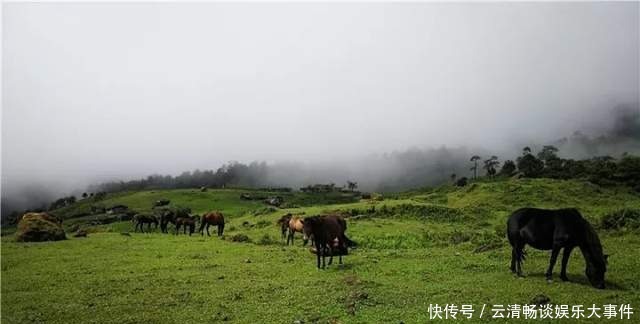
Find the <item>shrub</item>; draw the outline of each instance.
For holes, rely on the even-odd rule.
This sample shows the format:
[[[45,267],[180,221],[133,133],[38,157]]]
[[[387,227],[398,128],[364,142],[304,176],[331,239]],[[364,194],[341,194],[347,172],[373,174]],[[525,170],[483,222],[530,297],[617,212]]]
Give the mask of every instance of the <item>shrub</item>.
[[[624,208],[605,215],[601,219],[600,224],[602,228],[607,229],[616,229],[627,228],[636,229],[640,228],[640,210],[636,209],[630,209]]]
[[[251,239],[245,234],[239,233],[230,237],[230,241],[235,242],[251,242]]]
[[[18,225],[16,236],[16,240],[20,242],[30,242],[53,241],[62,240],[66,239],[65,233],[60,223],[55,221],[55,218],[46,213],[28,213],[23,216]]]
[[[271,237],[267,234],[264,234],[256,243],[256,244],[261,245],[271,245],[279,243]]]

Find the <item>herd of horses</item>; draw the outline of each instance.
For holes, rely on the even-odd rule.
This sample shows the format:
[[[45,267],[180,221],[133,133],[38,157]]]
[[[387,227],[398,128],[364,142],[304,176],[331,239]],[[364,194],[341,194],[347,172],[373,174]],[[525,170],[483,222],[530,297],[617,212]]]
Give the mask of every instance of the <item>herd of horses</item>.
[[[597,234],[589,222],[575,208],[553,209],[522,208],[517,210],[510,215],[507,222],[507,237],[512,249],[510,270],[518,276],[523,276],[522,264],[526,256],[525,245],[540,250],[551,250],[550,261],[545,276],[548,281],[552,280],[553,269],[560,251],[564,250],[561,265],[560,279],[568,282],[566,270],[571,253],[577,246],[581,251],[586,263],[585,274],[592,286],[599,289],[605,289],[605,275],[608,262]],[[343,216],[334,214],[304,217],[287,214],[277,220],[282,239],[286,239],[286,245],[293,244],[295,233],[301,233],[303,237],[303,246],[312,241],[313,251],[316,255],[316,264],[318,269],[325,269],[325,257],[330,257],[328,265],[332,264],[333,256],[339,256],[339,263],[342,264],[342,257],[348,254],[349,249],[357,244],[346,236],[347,224]],[[145,223],[150,230],[151,224],[160,225],[163,232],[167,234],[167,224],[174,223],[177,235],[182,226],[185,235],[188,228],[190,236],[195,231],[197,216],[181,215],[166,213],[158,218],[152,215],[135,215],[136,230],[142,230]],[[219,212],[210,212],[201,216],[199,232],[204,235],[204,229],[210,237],[209,226],[218,226],[218,237],[224,233],[224,216]]]
[[[282,240],[284,240],[286,235],[286,245],[293,244],[295,232],[303,234],[303,247],[310,241],[317,258],[317,268],[322,269],[326,268],[325,259],[329,255],[329,266],[333,261],[333,256],[339,256],[339,264],[342,264],[342,256],[347,255],[349,247],[355,247],[356,243],[351,240],[346,236],[347,224],[343,216],[336,214],[321,215],[304,218],[290,214],[286,214],[279,219],[277,223],[280,227]]]
[[[137,214],[132,218],[132,222],[136,225],[134,231],[139,231],[144,232],[144,225],[147,224],[147,231],[151,231],[151,226],[153,223],[155,230],[160,225],[161,232],[168,233],[168,224],[170,223],[175,226],[175,235],[179,234],[181,227],[183,230],[183,234],[187,234],[187,229],[190,235],[194,234],[198,218],[200,221],[200,227],[198,231],[203,235],[205,230],[208,236],[211,236],[209,229],[210,226],[217,226],[217,235],[222,236],[225,226],[225,222],[223,214],[217,211],[208,212],[201,216],[182,213],[168,210],[170,211],[162,211],[159,216],[147,214]]]

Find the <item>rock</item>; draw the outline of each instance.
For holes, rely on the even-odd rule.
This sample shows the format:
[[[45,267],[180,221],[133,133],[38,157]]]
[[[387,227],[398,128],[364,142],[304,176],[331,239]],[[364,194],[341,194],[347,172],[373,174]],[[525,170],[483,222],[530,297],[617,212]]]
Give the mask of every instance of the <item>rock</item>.
[[[74,233],[73,237],[87,237],[88,233],[86,230],[80,229],[81,230],[77,230],[75,234]]]
[[[245,258],[244,263],[250,263],[253,262],[249,259],[246,259]]]
[[[279,207],[284,201],[282,197],[278,196],[274,197],[271,197],[264,200],[264,204],[265,203],[272,206]]]
[[[64,240],[66,239],[65,232],[61,225],[61,220],[54,216],[47,213],[28,213],[23,215],[18,225],[16,233],[16,240],[20,242],[30,242],[53,241]]]
[[[165,206],[170,204],[170,200],[168,199],[160,199],[153,203],[153,207],[160,207]]]

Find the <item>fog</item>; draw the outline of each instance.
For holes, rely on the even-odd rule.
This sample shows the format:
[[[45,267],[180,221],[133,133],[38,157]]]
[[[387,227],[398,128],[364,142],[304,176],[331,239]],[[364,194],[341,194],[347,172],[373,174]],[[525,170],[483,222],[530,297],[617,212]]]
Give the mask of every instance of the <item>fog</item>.
[[[622,106],[638,111],[640,63],[639,2],[612,3],[485,3],[469,4],[403,3],[250,4],[194,3],[188,4],[2,3],[2,208],[26,208],[103,181],[144,177],[152,173],[173,174],[195,169],[215,169],[227,161],[263,161],[280,167],[270,176],[271,182],[297,186],[311,181],[343,183],[349,177],[372,189],[400,189],[436,183],[454,171],[467,176],[469,154],[496,154],[503,158],[513,158],[523,146],[562,142],[565,154],[589,155],[593,150],[569,143],[577,129],[588,135],[615,134],[634,113],[619,115],[614,108]],[[638,150],[638,133],[631,132],[595,151],[612,153]]]

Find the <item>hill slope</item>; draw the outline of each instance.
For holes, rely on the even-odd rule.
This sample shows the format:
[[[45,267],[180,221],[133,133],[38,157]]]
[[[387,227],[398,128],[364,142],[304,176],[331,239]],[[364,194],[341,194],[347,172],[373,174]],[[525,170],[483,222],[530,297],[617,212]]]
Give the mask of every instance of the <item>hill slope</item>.
[[[640,197],[623,188],[602,188],[584,182],[537,179],[475,183],[465,188],[443,187],[389,195],[383,200],[328,204],[320,199],[314,204],[310,198],[292,195],[288,199],[309,202],[296,208],[268,210],[262,202],[239,200],[239,190],[214,190],[204,193],[186,190],[124,193],[107,197],[105,204],[126,204],[132,208],[150,208],[152,201],[167,197],[174,203],[190,207],[196,212],[219,208],[230,215],[224,238],[160,234],[156,232],[123,236],[116,232],[133,230],[129,222],[90,227],[94,232],[87,239],[71,239],[63,242],[32,244],[16,244],[10,235],[2,239],[2,322],[44,321],[58,323],[85,322],[265,322],[290,323],[298,320],[308,322],[427,322],[429,304],[473,304],[478,311],[484,304],[525,304],[538,294],[548,295],[553,303],[573,305],[640,304],[639,285],[636,274],[640,266],[640,236],[633,230],[599,231],[606,252],[612,255],[607,276],[608,289],[602,291],[591,288],[584,276],[584,261],[578,250],[573,254],[569,263],[570,282],[545,283],[543,274],[548,263],[548,253],[529,249],[529,257],[523,268],[530,275],[523,279],[514,278],[509,271],[510,249],[504,237],[505,220],[510,212],[521,207],[577,207],[593,222],[622,208],[640,209]],[[315,257],[301,243],[299,233],[293,246],[283,246],[275,220],[286,212],[309,215],[336,210],[349,214],[347,235],[359,243],[359,247],[346,257],[344,266],[333,265],[323,271],[315,270]],[[232,241],[241,233],[250,239],[241,243]],[[56,211],[69,216],[75,211],[69,209]],[[471,322],[491,321],[486,316],[481,319],[474,318]]]

